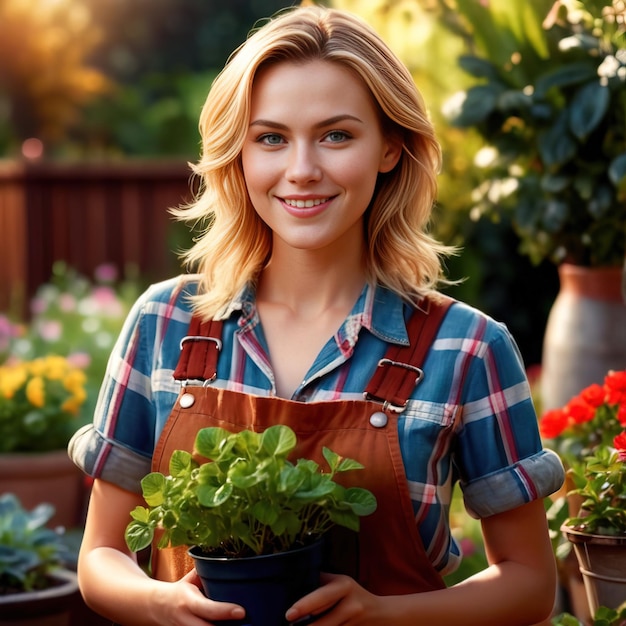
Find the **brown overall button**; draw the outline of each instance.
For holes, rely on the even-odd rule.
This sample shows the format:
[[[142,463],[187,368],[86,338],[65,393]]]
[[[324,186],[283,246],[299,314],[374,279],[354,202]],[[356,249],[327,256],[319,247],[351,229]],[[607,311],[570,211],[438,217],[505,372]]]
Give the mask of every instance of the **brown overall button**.
[[[190,393],[186,393],[181,396],[179,403],[182,408],[188,408],[192,406],[194,404],[195,400],[194,396]]]
[[[388,421],[388,416],[383,412],[378,411],[372,414],[369,421],[371,425],[377,428],[382,428],[386,426]]]

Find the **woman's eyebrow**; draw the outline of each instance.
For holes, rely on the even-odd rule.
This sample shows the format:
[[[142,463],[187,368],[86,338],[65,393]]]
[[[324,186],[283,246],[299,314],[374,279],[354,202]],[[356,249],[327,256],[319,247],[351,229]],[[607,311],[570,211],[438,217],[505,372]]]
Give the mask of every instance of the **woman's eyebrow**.
[[[335,124],[343,121],[350,120],[360,123],[364,123],[361,119],[355,116],[348,114],[341,114],[319,122],[314,125],[315,128],[321,128],[334,125]],[[262,119],[258,119],[251,122],[249,126],[262,126],[282,130],[288,130],[288,126],[282,123],[270,120]]]

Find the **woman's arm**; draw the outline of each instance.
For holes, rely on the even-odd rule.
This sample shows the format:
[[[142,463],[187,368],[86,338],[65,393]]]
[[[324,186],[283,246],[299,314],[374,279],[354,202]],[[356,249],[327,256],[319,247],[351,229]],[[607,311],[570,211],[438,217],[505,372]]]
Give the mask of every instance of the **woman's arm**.
[[[548,616],[553,606],[556,582],[555,562],[549,538],[543,501],[539,500],[513,510],[487,518],[482,522],[483,532],[489,567],[455,586],[444,590],[401,596],[378,597],[367,592],[346,576],[329,576],[327,584],[296,603],[287,615],[293,622],[308,614],[319,614],[334,607],[323,617],[315,622],[316,626],[394,624],[392,625],[457,626],[527,626],[535,624]]]
[[[130,520],[130,512],[138,505],[145,505],[141,496],[124,490],[108,482],[96,480],[93,487],[83,540],[78,561],[78,576],[80,588],[86,603],[97,613],[126,626],[155,626],[159,625],[194,626],[207,626],[210,620],[241,619],[244,615],[244,610],[236,605],[212,602],[203,595],[198,586],[193,571],[180,581],[169,583],[152,580],[139,566],[134,555],[129,551],[124,541],[124,531]]]

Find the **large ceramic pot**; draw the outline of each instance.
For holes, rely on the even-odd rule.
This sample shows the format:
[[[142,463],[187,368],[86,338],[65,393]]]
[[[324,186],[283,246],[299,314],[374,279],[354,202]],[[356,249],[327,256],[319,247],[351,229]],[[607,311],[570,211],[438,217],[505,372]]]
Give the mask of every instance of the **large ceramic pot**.
[[[591,616],[600,605],[615,609],[626,601],[626,536],[620,536],[616,537],[579,532],[567,526],[563,526],[562,530],[569,541],[572,543],[583,579]]]
[[[217,558],[204,556],[196,547],[188,551],[194,560],[196,570],[201,580],[205,594],[212,599],[240,604],[247,610],[245,619],[216,622],[224,626],[288,626],[284,616],[287,610],[293,603],[319,586],[319,582],[322,559],[322,542],[318,541],[312,545],[286,552],[245,558]]]
[[[602,383],[608,370],[626,368],[626,305],[622,291],[622,267],[591,268],[563,263],[559,268],[560,289],[549,316],[544,337],[542,361],[541,388],[542,411],[563,406],[584,388],[593,383]]]
[[[84,476],[69,458],[66,449],[51,452],[31,453],[0,453],[0,493],[14,493],[26,509],[31,509],[44,502],[52,504],[55,508],[55,514],[49,524],[53,526],[75,527],[82,524],[85,499]]]
[[[46,589],[35,591],[4,595],[0,595],[0,625],[5,626],[71,626],[74,607],[81,602],[80,594],[75,573],[71,571],[62,569],[57,571],[52,577],[53,585]]]

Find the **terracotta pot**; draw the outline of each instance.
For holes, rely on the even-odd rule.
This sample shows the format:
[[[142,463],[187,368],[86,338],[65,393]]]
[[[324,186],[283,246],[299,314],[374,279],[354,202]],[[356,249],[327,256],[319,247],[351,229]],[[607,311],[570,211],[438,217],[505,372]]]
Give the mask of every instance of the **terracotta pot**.
[[[68,570],[58,570],[53,577],[55,584],[47,589],[36,591],[5,595],[0,595],[0,625],[5,626],[69,626],[72,622],[72,611],[76,604],[80,602],[80,594],[75,573]]]
[[[583,579],[591,616],[599,606],[604,606],[614,609],[618,608],[626,599],[626,535],[617,537],[579,532],[564,525],[561,529],[567,538],[573,545]]]
[[[563,263],[559,268],[560,289],[549,316],[544,336],[541,381],[541,395],[542,411],[562,406],[587,386],[593,383],[602,383],[607,372],[611,369],[624,369],[626,365],[626,305],[622,292],[622,267],[590,268]]]
[[[43,502],[52,504],[56,511],[48,526],[61,526],[71,528],[81,525],[83,521],[83,514],[86,495],[83,474],[68,457],[65,449],[42,453],[0,453],[0,493],[14,493],[20,500],[25,509],[30,509]]]

